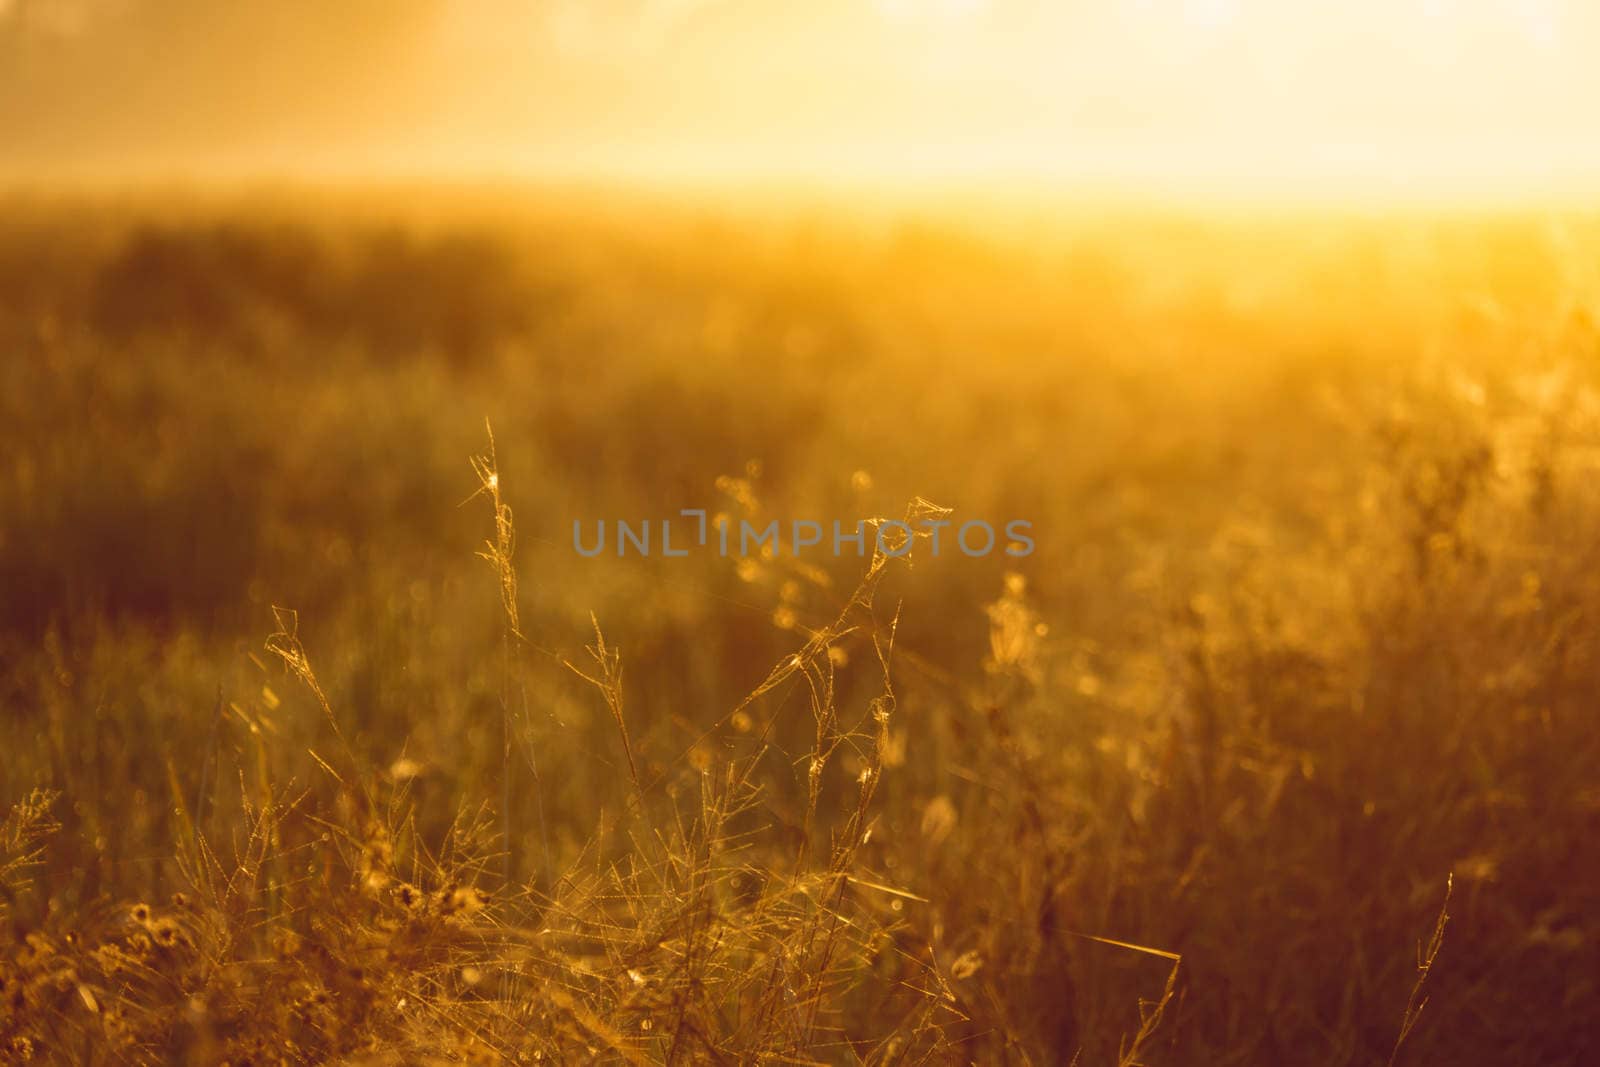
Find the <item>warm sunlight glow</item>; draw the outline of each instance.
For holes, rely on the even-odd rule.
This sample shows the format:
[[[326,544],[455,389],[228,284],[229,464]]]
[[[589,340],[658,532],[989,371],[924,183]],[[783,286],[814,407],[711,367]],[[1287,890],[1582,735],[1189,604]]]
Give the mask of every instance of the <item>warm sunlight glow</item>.
[[[309,33],[256,2],[229,9],[87,0],[27,5],[0,3],[0,122],[12,171],[42,168],[533,175],[945,182],[996,179],[1183,192],[1430,196],[1586,192],[1600,173],[1599,11],[1576,0],[1127,0],[1095,4],[1043,4],[1006,0],[817,0],[804,4],[718,0],[645,0],[605,5],[580,1],[359,4],[315,16]],[[174,36],[170,7],[211,31]]]
[[[0,0],[0,1064],[843,1064],[1600,1064],[1600,728],[1600,0]]]

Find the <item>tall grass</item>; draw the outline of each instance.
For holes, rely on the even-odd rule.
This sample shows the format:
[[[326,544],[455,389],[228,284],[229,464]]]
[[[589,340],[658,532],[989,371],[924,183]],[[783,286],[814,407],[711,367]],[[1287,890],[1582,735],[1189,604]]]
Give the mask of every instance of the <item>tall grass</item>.
[[[1127,219],[1011,233],[929,219],[873,228],[838,221],[504,209],[501,225],[306,206],[255,215],[150,208],[78,218],[11,208],[0,255],[0,394],[0,841],[0,1057],[59,1063],[450,1062],[1583,1063],[1593,1059],[1600,873],[1592,697],[1600,648],[1593,467],[1600,452],[1599,304],[1581,265],[1600,245],[1589,221],[1399,219],[1262,225]],[[651,519],[705,506],[712,522],[941,516],[1034,522],[1035,556],[970,559],[916,540],[907,556],[581,559],[565,540],[572,518]]]

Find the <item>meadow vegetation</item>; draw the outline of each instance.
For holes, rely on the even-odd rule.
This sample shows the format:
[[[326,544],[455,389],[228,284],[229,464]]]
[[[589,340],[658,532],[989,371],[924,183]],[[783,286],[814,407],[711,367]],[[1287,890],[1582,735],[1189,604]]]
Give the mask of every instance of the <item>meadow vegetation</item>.
[[[0,219],[0,1062],[73,1063],[1595,1063],[1600,1049],[1600,274],[1600,222],[1579,216],[1305,216],[1258,219],[1070,211],[998,221],[966,208],[875,213],[564,195],[389,194],[195,198],[10,197]],[[654,518],[694,507],[751,520],[905,518],[937,506],[960,518],[1032,521],[1034,554],[803,557],[580,558],[571,521]]]

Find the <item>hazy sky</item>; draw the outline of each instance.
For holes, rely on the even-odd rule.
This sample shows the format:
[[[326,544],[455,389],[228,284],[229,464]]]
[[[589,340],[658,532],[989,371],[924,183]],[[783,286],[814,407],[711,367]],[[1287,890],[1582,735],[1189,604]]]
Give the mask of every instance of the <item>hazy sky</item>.
[[[0,0],[0,170],[13,172],[526,174],[911,179],[1014,177],[1203,188],[1600,189],[1600,160],[1600,3],[1584,0],[482,0]]]

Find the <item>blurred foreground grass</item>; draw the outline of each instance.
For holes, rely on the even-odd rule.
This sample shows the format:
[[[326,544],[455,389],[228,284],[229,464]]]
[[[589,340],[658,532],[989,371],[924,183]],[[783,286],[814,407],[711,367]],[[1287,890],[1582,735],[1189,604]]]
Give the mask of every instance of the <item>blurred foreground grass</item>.
[[[624,201],[440,207],[310,197],[197,205],[13,198],[0,214],[0,595],[0,913],[10,930],[1,960],[0,1058],[54,1062],[922,1062],[1373,1063],[1390,1059],[1451,872],[1450,920],[1398,1063],[1590,1063],[1600,1052],[1600,731],[1593,720],[1600,675],[1600,223],[1577,218],[1040,219],[1019,227],[930,214],[853,218]],[[572,520],[660,518],[690,506],[786,520],[900,516],[920,496],[970,518],[1034,523],[1032,557],[861,559],[581,558],[570,546]],[[468,457],[486,455],[485,416],[495,429],[496,488],[514,515],[515,633],[483,550],[495,517]]]

